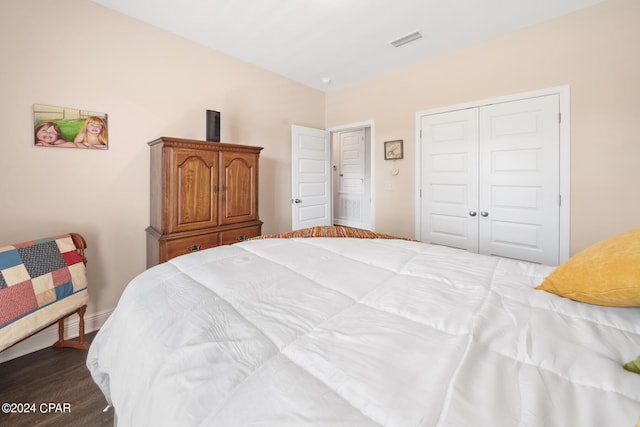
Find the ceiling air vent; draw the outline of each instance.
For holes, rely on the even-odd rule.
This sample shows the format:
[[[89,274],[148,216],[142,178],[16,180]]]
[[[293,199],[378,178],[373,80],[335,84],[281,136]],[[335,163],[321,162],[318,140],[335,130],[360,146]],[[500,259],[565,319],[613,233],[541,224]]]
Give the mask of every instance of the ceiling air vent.
[[[422,36],[419,31],[415,31],[411,33],[410,33],[399,38],[391,41],[390,44],[397,48],[404,45],[419,39],[423,37]]]

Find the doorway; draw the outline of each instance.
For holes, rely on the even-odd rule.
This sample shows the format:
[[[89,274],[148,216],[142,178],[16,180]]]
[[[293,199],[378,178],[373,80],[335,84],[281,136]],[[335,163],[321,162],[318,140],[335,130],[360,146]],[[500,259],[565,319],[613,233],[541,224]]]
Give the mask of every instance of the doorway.
[[[371,215],[371,196],[370,151],[369,127],[336,132],[332,134],[333,210],[333,224],[370,230],[372,226],[370,219]]]
[[[372,120],[323,130],[292,125],[292,230],[316,226],[341,225],[374,231],[375,218],[374,181],[374,125]]]

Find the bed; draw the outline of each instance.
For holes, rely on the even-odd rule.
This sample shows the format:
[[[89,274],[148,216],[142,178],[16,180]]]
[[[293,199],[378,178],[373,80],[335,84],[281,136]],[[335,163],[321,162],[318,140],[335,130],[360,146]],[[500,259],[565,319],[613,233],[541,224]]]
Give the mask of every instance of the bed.
[[[181,256],[145,271],[129,283],[114,311],[92,342],[86,363],[117,417],[119,427],[128,426],[475,426],[635,426],[640,416],[640,377],[622,366],[640,353],[640,308],[614,307],[576,301],[536,287],[557,272],[555,268],[364,232],[344,233],[332,229],[332,237],[326,231],[270,236]]]

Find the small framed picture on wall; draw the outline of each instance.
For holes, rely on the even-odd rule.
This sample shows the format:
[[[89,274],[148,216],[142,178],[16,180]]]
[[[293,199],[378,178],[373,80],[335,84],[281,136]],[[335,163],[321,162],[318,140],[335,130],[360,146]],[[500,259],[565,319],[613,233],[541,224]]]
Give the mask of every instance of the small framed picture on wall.
[[[34,146],[66,148],[108,149],[108,125],[107,114],[72,108],[34,104]]]
[[[390,160],[403,159],[403,140],[395,140],[393,141],[385,141],[384,144],[385,160]]]

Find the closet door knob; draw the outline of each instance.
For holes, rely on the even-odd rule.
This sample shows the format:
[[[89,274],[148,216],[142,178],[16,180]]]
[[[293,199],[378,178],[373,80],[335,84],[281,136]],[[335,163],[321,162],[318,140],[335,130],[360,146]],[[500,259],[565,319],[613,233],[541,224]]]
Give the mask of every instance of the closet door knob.
[[[485,211],[481,211],[480,214],[482,217],[486,217],[490,214],[489,213]]]
[[[469,212],[469,216],[475,217],[477,214],[477,212],[472,210],[470,211]]]

